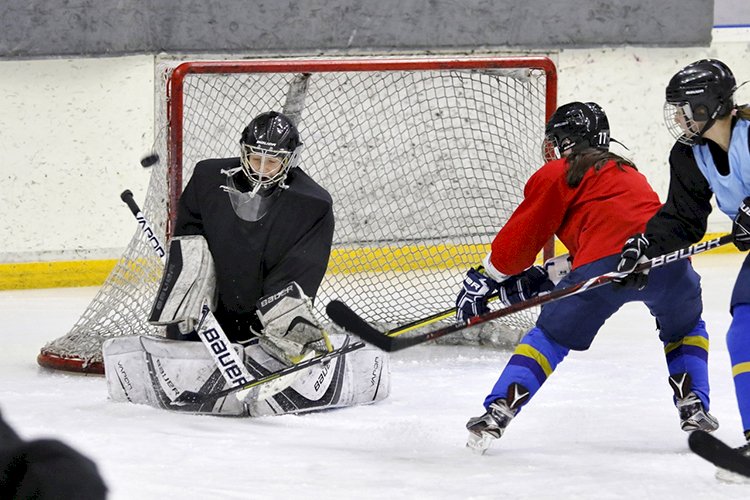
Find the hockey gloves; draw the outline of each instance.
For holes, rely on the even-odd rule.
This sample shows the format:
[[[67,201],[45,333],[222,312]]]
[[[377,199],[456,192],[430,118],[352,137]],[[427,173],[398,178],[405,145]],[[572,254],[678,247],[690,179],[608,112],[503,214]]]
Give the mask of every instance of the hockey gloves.
[[[541,292],[550,291],[554,286],[545,268],[538,266],[533,266],[520,273],[510,277],[501,283],[499,287],[500,300],[506,307],[529,299],[536,296]]]
[[[739,207],[737,215],[734,219],[732,230],[733,243],[741,251],[745,251],[750,250],[750,197],[746,197]]]
[[[456,319],[459,321],[465,321],[474,316],[480,315],[488,312],[487,301],[490,295],[497,290],[499,283],[494,280],[485,274],[482,265],[476,269],[470,268],[465,277],[462,284],[462,288],[459,293],[456,300]]]
[[[626,242],[622,249],[620,257],[616,270],[619,272],[630,273],[623,278],[614,279],[614,285],[623,288],[633,288],[638,290],[642,290],[647,286],[648,280],[648,270],[640,272],[633,273],[636,266],[648,260],[645,254],[646,250],[649,246],[649,242],[645,236],[639,233],[630,237]]]
[[[544,268],[540,266],[533,266],[519,274],[511,276],[500,282],[495,281],[484,273],[484,269],[480,266],[476,269],[472,268],[468,271],[456,300],[457,311],[456,316],[457,321],[465,321],[472,317],[490,312],[486,302],[494,292],[498,292],[499,299],[505,307],[526,300],[537,295],[542,291],[550,291],[554,286]]]
[[[333,350],[327,333],[314,317],[311,300],[296,282],[290,282],[286,287],[277,293],[262,297],[257,303],[257,314],[263,326],[263,332],[259,344],[266,352],[286,365],[290,366],[310,357],[320,355]]]

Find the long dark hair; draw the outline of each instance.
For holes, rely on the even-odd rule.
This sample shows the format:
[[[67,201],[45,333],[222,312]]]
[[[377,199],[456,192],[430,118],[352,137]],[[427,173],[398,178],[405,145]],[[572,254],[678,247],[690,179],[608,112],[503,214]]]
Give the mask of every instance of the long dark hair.
[[[578,187],[587,171],[592,168],[598,172],[608,161],[615,161],[618,168],[624,171],[625,167],[630,167],[636,170],[638,169],[632,161],[610,152],[594,148],[587,148],[570,153],[567,159],[568,169],[566,175],[567,184],[572,188]]]
[[[750,105],[746,104],[742,105],[739,105],[735,107],[736,111],[736,116],[743,119],[748,120],[750,120]]]

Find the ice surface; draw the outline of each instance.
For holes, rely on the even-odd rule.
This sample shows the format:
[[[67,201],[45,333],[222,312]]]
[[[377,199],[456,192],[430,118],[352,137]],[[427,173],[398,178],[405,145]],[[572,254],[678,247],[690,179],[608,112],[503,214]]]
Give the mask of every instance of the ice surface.
[[[714,467],[688,451],[686,434],[679,429],[677,413],[672,405],[663,352],[651,316],[642,304],[630,304],[609,320],[588,352],[570,354],[536,397],[484,456],[473,455],[465,447],[465,420],[482,412],[482,401],[510,354],[475,347],[419,346],[392,355],[392,395],[380,404],[306,415],[243,419],[185,415],[143,406],[109,402],[103,377],[68,374],[41,369],[34,360],[42,344],[67,332],[97,290],[93,288],[0,292],[0,310],[4,319],[0,357],[0,410],[24,438],[58,437],[96,460],[114,499],[293,498],[327,499],[414,498],[437,499],[522,498],[545,499],[590,498],[600,499],[641,498],[678,499],[750,498],[750,486],[721,484],[714,479]],[[712,412],[722,423],[716,435],[733,445],[740,445],[741,429],[724,337],[729,324],[728,302],[742,254],[698,256],[694,263],[703,276],[706,322],[712,338],[709,361],[712,389]]]

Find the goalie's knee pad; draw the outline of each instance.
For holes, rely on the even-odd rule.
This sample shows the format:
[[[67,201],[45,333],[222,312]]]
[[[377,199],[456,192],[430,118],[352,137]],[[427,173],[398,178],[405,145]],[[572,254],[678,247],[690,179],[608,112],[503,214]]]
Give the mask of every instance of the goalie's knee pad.
[[[162,280],[149,317],[149,322],[155,325],[167,325],[178,324],[183,333],[191,332],[201,313],[201,307],[204,302],[208,303],[210,309],[214,310],[216,284],[214,263],[206,241],[202,235],[176,237],[171,240]]]
[[[261,346],[272,355],[286,364],[294,364],[308,356],[327,352],[332,349],[328,335],[314,317],[311,301],[296,282],[291,282],[280,291],[262,298],[257,303],[257,314],[263,327],[263,333],[261,339]]]

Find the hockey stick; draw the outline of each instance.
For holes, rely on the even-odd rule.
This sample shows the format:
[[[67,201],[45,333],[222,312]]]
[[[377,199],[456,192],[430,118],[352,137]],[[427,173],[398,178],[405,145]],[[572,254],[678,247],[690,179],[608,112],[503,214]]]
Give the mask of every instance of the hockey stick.
[[[423,318],[418,319],[408,323],[403,324],[382,333],[384,335],[395,337],[411,331],[445,319],[455,315],[457,311],[457,307],[452,307],[452,308],[444,310]],[[488,297],[488,303],[494,302],[499,298],[499,294],[495,293]]]
[[[150,224],[134,199],[133,193],[129,190],[126,190],[121,193],[121,198],[126,204],[140,225],[143,232],[155,252],[162,260],[166,257],[166,253]]]
[[[270,383],[295,372],[320,364],[324,364],[329,362],[333,359],[366,346],[365,342],[358,342],[350,343],[349,337],[346,337],[344,344],[340,347],[322,355],[302,361],[298,363],[235,387],[231,387],[214,393],[203,394],[190,391],[184,391],[170,404],[174,405],[199,404],[213,401],[234,393],[242,394],[238,399],[242,400],[256,397],[260,391],[261,385]]]
[[[732,448],[714,436],[706,432],[698,430],[691,433],[688,438],[688,443],[691,450],[701,457],[719,467],[745,476],[750,478],[750,457],[745,456],[737,450]]]
[[[339,326],[381,349],[388,352],[397,351],[462,330],[466,328],[506,316],[523,310],[584,292],[610,283],[629,274],[620,272],[610,272],[572,285],[543,294],[498,310],[470,318],[436,330],[408,337],[395,337],[375,329],[341,301],[331,301],[326,308],[327,315]],[[726,235],[654,258],[637,266],[632,272],[640,272],[654,268],[726,245],[732,241],[732,234]]]

